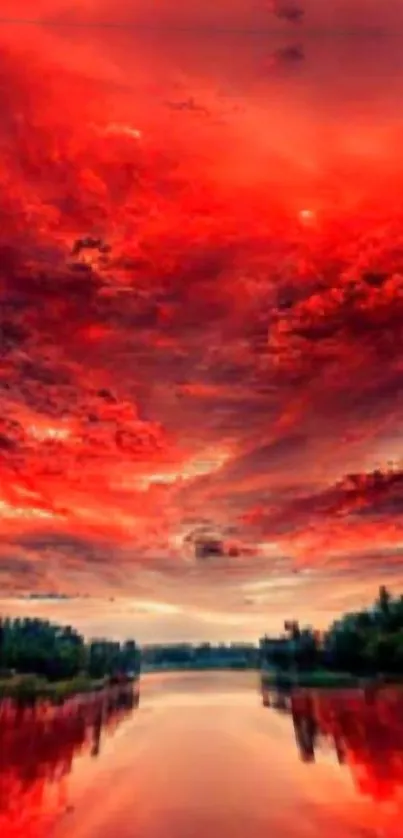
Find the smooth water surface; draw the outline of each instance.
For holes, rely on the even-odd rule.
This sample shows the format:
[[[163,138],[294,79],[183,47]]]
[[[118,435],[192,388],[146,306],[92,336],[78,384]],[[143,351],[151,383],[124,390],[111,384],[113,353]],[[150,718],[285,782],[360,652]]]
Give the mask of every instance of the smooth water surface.
[[[291,696],[261,692],[257,674],[213,672],[148,675],[142,678],[140,704],[136,711],[112,709],[104,729],[110,734],[100,739],[95,712],[74,707],[57,711],[44,736],[43,720],[26,738],[26,751],[17,726],[2,732],[3,746],[1,768],[2,835],[35,838],[165,838],[264,838],[321,838],[325,833],[343,838],[401,835],[403,759],[403,693],[391,688],[369,695],[361,691],[302,691]]]

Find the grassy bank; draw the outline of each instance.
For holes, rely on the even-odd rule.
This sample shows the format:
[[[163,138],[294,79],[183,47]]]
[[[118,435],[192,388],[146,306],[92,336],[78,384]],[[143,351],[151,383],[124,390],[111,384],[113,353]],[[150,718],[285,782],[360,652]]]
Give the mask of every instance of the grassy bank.
[[[165,664],[143,664],[141,670],[143,674],[148,674],[160,672],[172,673],[179,672],[188,672],[227,671],[255,671],[259,668],[255,665],[247,665],[235,662],[231,663],[223,663],[211,664],[211,662],[206,663],[190,662],[191,663]]]
[[[42,700],[57,704],[73,696],[102,690],[107,684],[105,679],[94,680],[87,676],[78,676],[72,679],[62,681],[52,682],[34,675],[17,675],[11,678],[0,680],[0,699],[10,698],[20,703],[34,703]]]
[[[385,675],[361,676],[350,673],[337,672],[326,670],[314,670],[303,672],[293,672],[277,670],[261,671],[262,686],[275,688],[275,687],[288,689],[301,687],[306,688],[361,688],[369,686],[373,684],[399,683],[403,683],[403,678],[395,675],[390,677]]]

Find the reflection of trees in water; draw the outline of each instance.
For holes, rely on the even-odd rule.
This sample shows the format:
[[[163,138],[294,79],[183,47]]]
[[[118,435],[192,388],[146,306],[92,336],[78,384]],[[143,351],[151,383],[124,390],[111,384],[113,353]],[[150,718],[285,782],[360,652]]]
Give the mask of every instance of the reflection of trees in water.
[[[11,700],[0,701],[0,835],[4,838],[43,838],[45,825],[56,813],[67,806],[66,779],[71,770],[74,757],[81,753],[90,753],[95,756],[100,752],[102,733],[111,734],[139,701],[131,685],[106,688],[105,691],[71,699],[60,706],[39,703],[33,707],[18,708]]]
[[[316,752],[321,746],[330,744],[337,756],[339,763],[349,767],[358,791],[377,801],[394,801],[403,789],[403,689],[385,687],[377,690],[372,689],[323,691],[302,689],[289,692],[289,706],[293,721],[296,741],[303,761],[314,761]],[[265,690],[270,694],[262,699],[265,705],[275,707],[277,691]]]

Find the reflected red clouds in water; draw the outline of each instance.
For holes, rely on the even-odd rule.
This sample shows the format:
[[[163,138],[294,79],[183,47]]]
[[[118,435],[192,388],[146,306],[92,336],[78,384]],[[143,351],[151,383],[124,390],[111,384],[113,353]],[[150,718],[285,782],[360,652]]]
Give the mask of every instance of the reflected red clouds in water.
[[[403,808],[403,690],[399,687],[379,687],[371,686],[365,689],[311,690],[263,690],[264,705],[291,716],[294,728],[296,742],[302,761],[308,763],[322,762],[330,751],[335,756],[343,771],[349,772],[354,788],[360,797],[375,805],[367,814],[368,827],[379,828],[379,835],[397,836]],[[315,774],[311,779],[315,783]]]
[[[118,726],[131,712],[136,701],[131,689],[111,688],[107,693],[93,694],[70,700],[60,706],[37,703],[34,707],[19,706],[8,700],[0,701],[0,823],[1,835],[5,838],[44,838],[55,819],[69,811],[68,779],[76,758],[82,755],[97,755],[100,750],[102,737],[112,735]]]

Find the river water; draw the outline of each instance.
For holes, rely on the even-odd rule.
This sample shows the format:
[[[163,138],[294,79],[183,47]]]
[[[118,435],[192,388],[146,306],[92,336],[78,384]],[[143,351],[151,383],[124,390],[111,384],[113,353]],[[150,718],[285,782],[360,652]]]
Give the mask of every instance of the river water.
[[[110,701],[99,711],[100,697],[71,701],[61,709],[28,711],[18,717],[3,708],[0,715],[0,833],[3,838],[179,838],[336,838],[396,838],[403,835],[403,691],[391,688],[369,695],[361,691],[302,691],[294,694],[262,693],[256,673],[209,672],[147,675],[142,678],[138,707]]]

